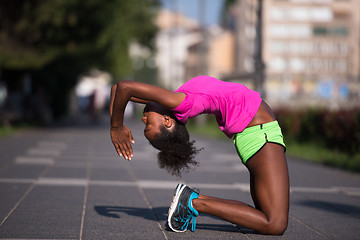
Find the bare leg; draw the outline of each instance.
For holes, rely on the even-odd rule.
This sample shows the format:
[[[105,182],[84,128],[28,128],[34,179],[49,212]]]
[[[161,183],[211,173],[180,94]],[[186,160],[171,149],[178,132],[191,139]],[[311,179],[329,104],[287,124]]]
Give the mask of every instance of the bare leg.
[[[264,234],[268,234],[281,235],[286,230],[288,221],[289,199],[289,181],[287,165],[283,147],[277,144],[267,143],[259,152],[248,161],[247,166],[250,172],[251,180],[251,193],[256,209],[242,202],[231,200],[227,200],[200,195],[198,199],[194,199],[192,203],[195,209],[200,212],[216,216],[233,223],[247,228],[252,229]]]

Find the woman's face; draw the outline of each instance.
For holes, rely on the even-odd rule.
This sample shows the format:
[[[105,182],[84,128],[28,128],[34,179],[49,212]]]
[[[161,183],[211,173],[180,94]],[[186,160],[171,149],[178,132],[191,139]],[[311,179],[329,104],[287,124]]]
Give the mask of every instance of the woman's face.
[[[148,111],[150,112],[144,112],[143,115],[142,120],[145,125],[144,132],[145,137],[149,140],[150,140],[154,139],[157,134],[160,133],[160,128],[162,125],[162,123],[161,118],[164,116],[152,111]]]
[[[172,122],[171,124],[172,119],[167,115],[166,116],[167,110],[163,108],[159,105],[151,102],[152,103],[148,103],[144,109],[142,120],[145,125],[144,132],[145,137],[150,141],[151,140],[155,138],[158,133],[159,135],[161,127],[165,126],[166,127],[170,126],[171,128]]]

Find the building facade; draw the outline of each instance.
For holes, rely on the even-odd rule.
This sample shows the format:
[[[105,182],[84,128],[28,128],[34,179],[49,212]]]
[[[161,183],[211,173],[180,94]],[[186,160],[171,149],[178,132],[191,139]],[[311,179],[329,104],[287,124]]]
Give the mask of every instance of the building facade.
[[[158,80],[161,85],[173,90],[177,88],[188,80],[199,75],[209,75],[215,77],[220,78],[224,75],[232,73],[234,69],[234,35],[232,31],[227,31],[216,25],[208,27],[201,26],[197,21],[189,18],[181,14],[167,10],[163,10],[159,12],[156,22],[159,29],[156,38],[156,63],[158,70]]]
[[[192,46],[201,42],[203,38],[199,29],[199,24],[195,21],[179,13],[177,13],[167,10],[160,11],[156,20],[156,25],[158,26],[159,30],[156,37],[156,65],[158,69],[158,79],[160,84],[165,87],[171,89],[176,89],[184,83],[187,73],[186,67],[189,56],[189,48]]]
[[[332,108],[352,107],[360,102],[359,88],[360,64],[360,1],[356,0],[263,0],[262,15],[262,36],[263,58],[265,65],[265,85],[267,100],[274,105],[319,106],[324,106]],[[235,61],[238,70],[243,73],[247,73],[253,71],[255,43],[258,0],[238,0],[234,7],[237,11],[236,32],[236,39],[237,57]]]

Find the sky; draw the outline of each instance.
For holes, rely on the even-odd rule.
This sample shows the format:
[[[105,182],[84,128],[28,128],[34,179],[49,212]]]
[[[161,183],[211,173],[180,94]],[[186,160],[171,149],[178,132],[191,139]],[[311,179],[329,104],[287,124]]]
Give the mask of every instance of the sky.
[[[223,6],[224,0],[161,0],[163,7],[170,10],[182,13],[187,16],[198,21],[206,26],[220,23],[220,16]],[[201,11],[203,11],[203,17],[201,21]],[[200,4],[203,4],[202,8],[198,8]]]

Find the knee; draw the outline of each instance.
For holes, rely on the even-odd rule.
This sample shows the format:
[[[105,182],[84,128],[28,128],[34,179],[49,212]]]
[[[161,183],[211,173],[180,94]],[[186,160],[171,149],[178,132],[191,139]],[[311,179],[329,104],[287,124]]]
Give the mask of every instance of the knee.
[[[267,226],[265,232],[263,232],[264,234],[273,235],[283,235],[287,228],[288,224],[288,220],[286,219],[282,220],[277,220],[269,221],[269,222]]]

